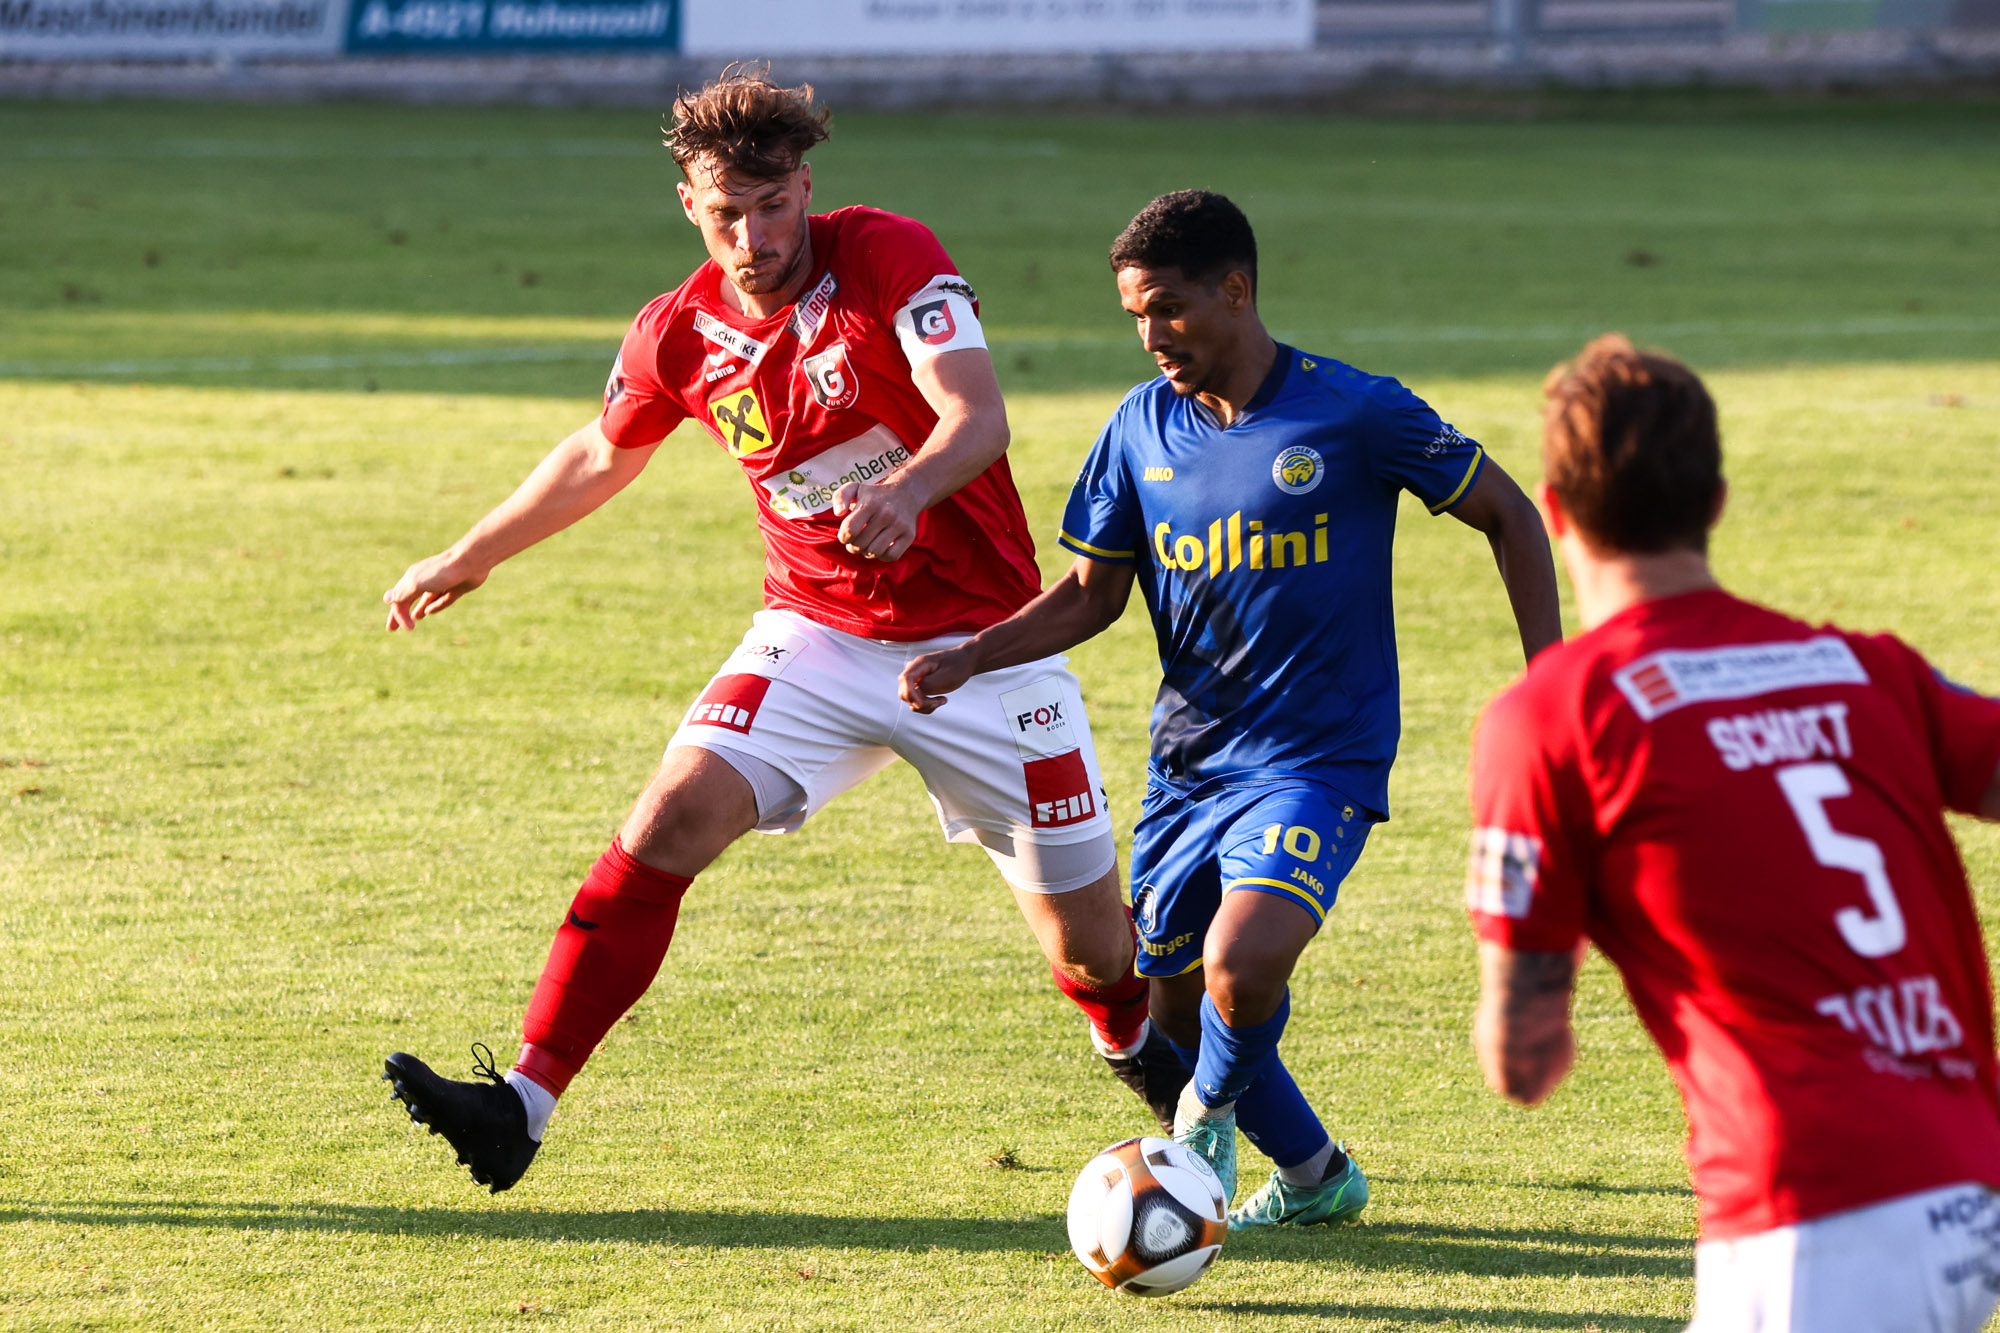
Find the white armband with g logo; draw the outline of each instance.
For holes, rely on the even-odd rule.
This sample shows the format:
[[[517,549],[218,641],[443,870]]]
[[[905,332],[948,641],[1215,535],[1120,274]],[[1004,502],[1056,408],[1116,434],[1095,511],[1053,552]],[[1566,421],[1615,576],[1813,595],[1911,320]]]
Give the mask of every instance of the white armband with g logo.
[[[934,277],[909,299],[895,317],[895,329],[909,364],[917,366],[944,352],[966,348],[983,348],[987,346],[974,306],[975,292],[960,276],[947,274]]]

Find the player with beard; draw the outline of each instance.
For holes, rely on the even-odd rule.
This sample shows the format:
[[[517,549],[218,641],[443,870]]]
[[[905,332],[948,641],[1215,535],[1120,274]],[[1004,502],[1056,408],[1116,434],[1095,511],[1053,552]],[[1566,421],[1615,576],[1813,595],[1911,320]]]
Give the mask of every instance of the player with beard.
[[[1288,980],[1377,822],[1388,818],[1387,782],[1400,728],[1390,555],[1399,495],[1404,490],[1489,538],[1529,657],[1561,637],[1552,562],[1533,505],[1497,465],[1400,384],[1273,341],[1257,315],[1257,243],[1244,215],[1219,194],[1185,190],[1152,201],[1111,247],[1120,299],[1162,375],[1128,394],[1100,435],[1072,491],[1060,541],[1079,557],[1067,576],[1020,613],[955,647],[919,658],[903,673],[904,700],[927,712],[985,677],[1082,642],[1118,619],[1136,580],[1154,622],[1164,676],[1154,714],[1147,798],[1133,835],[1132,880],[1154,1018],[1195,1071],[1176,1107],[1176,1137],[1210,1160],[1233,1197],[1237,1126],[1276,1164],[1270,1178],[1229,1217],[1233,1228],[1349,1220],[1367,1203],[1367,1180],[1313,1113],[1276,1051],[1289,1014]]]
[[[1031,539],[1005,457],[1009,427],[972,291],[929,229],[907,218],[859,206],[811,216],[812,172],[803,155],[829,133],[809,87],[778,88],[763,73],[734,70],[676,103],[668,145],[685,178],[677,192],[710,257],[682,286],[647,305],[627,332],[598,417],[557,446],[513,494],[446,551],[413,565],[385,595],[392,632],[449,608],[483,584],[494,566],[588,515],[638,477],[669,433],[692,417],[744,468],[766,548],[764,611],[682,720],[654,777],[568,907],[526,1011],[520,1057],[504,1077],[482,1056],[483,1083],[445,1080],[408,1053],[389,1056],[384,1074],[415,1120],[446,1136],[476,1180],[497,1192],[516,1183],[536,1152],[554,1104],[613,1024],[641,997],[661,966],[689,883],[744,832],[790,833],[839,794],[903,757],[923,775],[947,840],[981,844],[1011,887],[1063,990],[1089,1017],[1095,1047],[1165,1124],[1186,1069],[1150,1027],[1088,723],[1074,677],[1049,653],[984,679],[976,701],[953,717],[913,718],[895,703],[901,667],[1018,611],[1041,587]]]
[[[1548,377],[1542,504],[1569,571],[1585,633],[1542,657],[1486,710],[1475,734],[1472,784],[1475,830],[1466,897],[1480,941],[1482,988],[1474,1040],[1489,1084],[1520,1103],[1539,1103],[1567,1073],[1576,1053],[1569,1011],[1582,942],[1594,942],[1613,963],[1681,1091],[1690,1130],[1686,1151],[1700,1208],[1694,1333],[1971,1333],[1985,1324],[2000,1290],[2000,1093],[1988,962],[1964,867],[1943,816],[1949,810],[2000,821],[2000,702],[1948,682],[1900,640],[1808,624],[1727,593],[1705,556],[1725,495],[1715,404],[1691,370],[1609,335]]]

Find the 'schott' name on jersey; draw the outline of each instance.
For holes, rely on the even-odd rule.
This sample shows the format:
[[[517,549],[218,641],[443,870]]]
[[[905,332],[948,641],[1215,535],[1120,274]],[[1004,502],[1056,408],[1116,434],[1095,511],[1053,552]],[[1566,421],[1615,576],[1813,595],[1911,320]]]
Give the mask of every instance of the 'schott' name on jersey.
[[[1847,720],[1849,709],[1845,703],[1833,702],[1794,709],[1771,709],[1756,713],[1710,719],[1705,730],[1726,765],[1731,771],[1745,771],[1751,768],[1823,758],[1852,758],[1853,750]]]
[[[1266,531],[1263,520],[1245,520],[1240,510],[1208,524],[1205,534],[1173,534],[1169,521],[1156,524],[1152,535],[1153,552],[1161,568],[1193,572],[1206,568],[1211,577],[1246,567],[1252,571],[1276,570],[1329,562],[1328,513],[1315,514],[1313,531]]]

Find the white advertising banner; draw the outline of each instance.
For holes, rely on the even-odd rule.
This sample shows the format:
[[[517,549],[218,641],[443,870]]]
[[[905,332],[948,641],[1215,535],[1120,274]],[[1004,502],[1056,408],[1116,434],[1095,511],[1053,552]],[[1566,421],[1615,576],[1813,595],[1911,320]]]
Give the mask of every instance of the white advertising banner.
[[[340,52],[349,0],[0,0],[0,57],[79,59],[214,56],[331,56]]]
[[[681,48],[688,55],[734,59],[820,55],[1151,52],[1296,49],[1312,46],[1315,20],[1314,0],[685,0]]]

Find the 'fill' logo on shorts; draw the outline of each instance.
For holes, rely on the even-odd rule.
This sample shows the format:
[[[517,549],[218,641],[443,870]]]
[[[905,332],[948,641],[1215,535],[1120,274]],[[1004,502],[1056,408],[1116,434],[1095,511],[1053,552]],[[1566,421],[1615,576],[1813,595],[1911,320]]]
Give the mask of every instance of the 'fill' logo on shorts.
[[[716,677],[686,714],[685,725],[706,725],[722,727],[747,735],[770,685],[770,679],[761,675],[734,674]]]
[[[1023,765],[1033,828],[1060,827],[1088,820],[1097,812],[1097,806],[1080,750],[1073,749],[1063,754],[1031,760]]]

